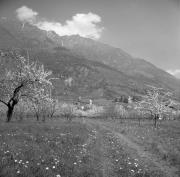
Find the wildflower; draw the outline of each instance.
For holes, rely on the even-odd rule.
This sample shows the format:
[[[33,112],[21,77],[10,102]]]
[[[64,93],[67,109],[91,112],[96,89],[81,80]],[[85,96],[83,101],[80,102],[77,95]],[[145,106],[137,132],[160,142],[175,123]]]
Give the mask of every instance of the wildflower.
[[[132,172],[134,173],[135,172],[132,168],[131,171]]]
[[[20,172],[18,169],[17,173],[19,174]]]
[[[74,162],[74,166],[75,165],[78,163]]]
[[[136,163],[134,163],[137,168],[138,164]]]
[[[141,169],[139,169],[138,172],[139,173],[143,170]]]
[[[59,175],[59,174],[55,176],[57,177],[62,177]]]
[[[53,166],[53,169],[55,169],[55,166]]]
[[[49,167],[46,167],[46,170],[49,170]]]

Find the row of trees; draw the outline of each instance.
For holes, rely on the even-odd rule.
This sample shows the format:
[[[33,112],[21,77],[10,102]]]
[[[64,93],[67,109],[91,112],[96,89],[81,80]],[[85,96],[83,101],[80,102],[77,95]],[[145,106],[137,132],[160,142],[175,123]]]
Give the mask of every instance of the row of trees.
[[[10,70],[6,70],[4,74],[0,78],[0,102],[4,104],[7,108],[7,117],[6,121],[9,122],[12,118],[15,106],[19,104],[25,104],[27,108],[31,108],[31,111],[35,113],[36,119],[39,120],[40,113],[45,121],[45,117],[52,117],[56,110],[58,104],[58,100],[55,100],[52,96],[52,91],[53,87],[52,80],[57,78],[52,78],[52,72],[45,69],[43,65],[36,62],[30,61],[28,57],[26,58],[22,56],[17,52],[12,52],[10,56],[12,60],[16,62],[16,66]],[[139,115],[139,117],[143,117],[144,114],[148,112],[152,116],[154,120],[155,127],[158,119],[165,116],[169,116],[172,112],[172,107],[174,103],[171,99],[172,95],[168,92],[166,92],[162,89],[151,86],[150,85],[146,95],[142,97],[141,101],[132,102],[128,104],[128,108],[135,110]],[[123,116],[126,116],[126,111],[122,105],[119,109]],[[66,109],[69,111],[65,111],[68,118],[72,110]]]
[[[180,106],[177,101],[176,103],[173,99],[173,95],[169,92],[165,91],[163,88],[159,88],[152,86],[147,85],[146,94],[136,101],[131,101],[133,100],[129,99],[128,104],[123,103],[119,103],[111,104],[106,108],[103,116],[109,118],[117,118],[123,120],[124,118],[129,119],[138,119],[140,125],[141,120],[148,118],[152,119],[154,122],[154,126],[157,127],[157,122],[160,118],[160,120],[165,119],[172,119],[176,118],[180,116],[180,112],[177,110],[180,110]]]

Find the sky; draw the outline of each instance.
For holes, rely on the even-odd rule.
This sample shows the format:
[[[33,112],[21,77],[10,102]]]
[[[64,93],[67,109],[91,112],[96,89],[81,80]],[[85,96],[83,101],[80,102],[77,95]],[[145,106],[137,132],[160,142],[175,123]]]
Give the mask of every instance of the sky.
[[[87,37],[122,49],[134,57],[144,59],[180,78],[180,0],[0,0],[0,18],[17,18],[24,23],[31,23],[39,28],[47,31],[52,30],[61,36],[64,35],[69,35],[78,34],[83,37]]]

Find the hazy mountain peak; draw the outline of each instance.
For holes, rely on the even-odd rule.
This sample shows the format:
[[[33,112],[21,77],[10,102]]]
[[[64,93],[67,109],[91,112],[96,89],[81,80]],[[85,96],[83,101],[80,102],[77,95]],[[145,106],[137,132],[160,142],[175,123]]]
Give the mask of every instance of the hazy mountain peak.
[[[180,85],[179,81],[171,75],[164,71],[156,67],[152,64],[144,60],[145,59],[134,58],[129,54],[121,49],[87,38],[82,37],[78,35],[66,36],[59,37],[53,30],[49,32],[41,30],[36,27],[29,24],[24,25],[19,22],[11,20],[0,20],[0,49],[7,48],[12,48],[14,47],[29,50],[33,53],[32,54],[58,75],[63,75],[63,73],[71,77],[75,75],[74,81],[76,81],[76,92],[82,92],[82,90],[77,91],[78,88],[82,88],[85,92],[89,87],[94,94],[99,88],[105,95],[128,94],[132,93],[132,89],[134,93],[142,93],[146,84],[153,85],[159,87],[163,87],[171,90],[175,90],[179,89]],[[84,78],[84,80],[80,79]]]

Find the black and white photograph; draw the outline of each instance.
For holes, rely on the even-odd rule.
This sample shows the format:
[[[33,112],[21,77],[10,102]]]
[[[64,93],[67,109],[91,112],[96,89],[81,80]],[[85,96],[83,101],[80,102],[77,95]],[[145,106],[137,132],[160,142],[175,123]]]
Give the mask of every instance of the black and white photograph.
[[[180,0],[0,0],[0,177],[180,177]]]

